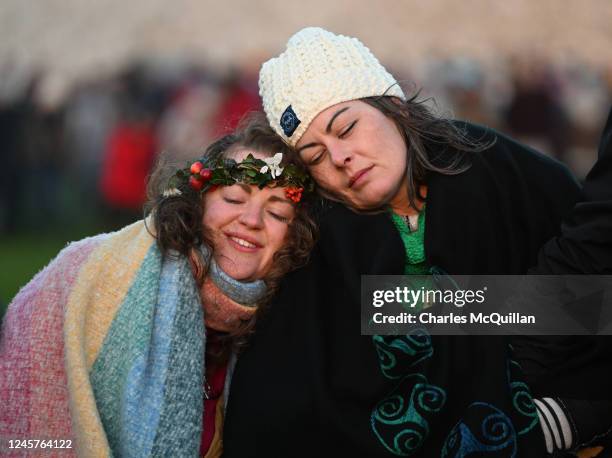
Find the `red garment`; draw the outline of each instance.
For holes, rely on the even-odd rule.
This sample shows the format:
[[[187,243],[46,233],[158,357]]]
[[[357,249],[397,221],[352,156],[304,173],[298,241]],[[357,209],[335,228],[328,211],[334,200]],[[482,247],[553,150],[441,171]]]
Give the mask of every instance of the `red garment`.
[[[152,123],[136,122],[124,122],[118,124],[111,133],[107,146],[104,161],[100,184],[101,193],[106,203],[115,208],[128,209],[140,209],[145,202],[146,194],[146,181],[154,160],[156,145],[155,132]]]
[[[203,429],[201,439],[201,443],[200,456],[204,456],[208,452],[215,434],[216,428],[215,420],[218,402],[223,394],[227,372],[227,362],[219,366],[208,365],[206,372],[206,381],[210,387],[204,391],[209,391],[210,395],[210,399],[204,399]],[[213,332],[207,329],[207,333],[209,337],[209,341],[206,345],[218,345],[214,341]]]
[[[215,127],[214,131],[216,135],[224,135],[232,132],[245,114],[255,111],[261,111],[262,107],[258,91],[257,81],[246,80],[238,83],[229,89],[220,105],[219,110],[215,118]]]

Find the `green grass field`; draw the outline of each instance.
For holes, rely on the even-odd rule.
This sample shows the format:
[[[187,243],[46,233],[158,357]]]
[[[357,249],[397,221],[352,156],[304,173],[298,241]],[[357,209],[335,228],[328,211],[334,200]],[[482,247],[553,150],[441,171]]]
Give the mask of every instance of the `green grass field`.
[[[22,287],[64,247],[67,241],[60,237],[47,236],[42,238],[34,235],[19,235],[17,236],[0,238],[0,314],[4,314],[4,309],[18,291]]]

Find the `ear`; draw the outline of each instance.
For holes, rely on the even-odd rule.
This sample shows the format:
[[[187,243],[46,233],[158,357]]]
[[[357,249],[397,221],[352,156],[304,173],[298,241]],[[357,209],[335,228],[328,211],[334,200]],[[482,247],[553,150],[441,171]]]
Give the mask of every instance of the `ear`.
[[[390,100],[396,105],[399,107],[403,105],[404,102],[399,98],[395,96],[389,96]]]

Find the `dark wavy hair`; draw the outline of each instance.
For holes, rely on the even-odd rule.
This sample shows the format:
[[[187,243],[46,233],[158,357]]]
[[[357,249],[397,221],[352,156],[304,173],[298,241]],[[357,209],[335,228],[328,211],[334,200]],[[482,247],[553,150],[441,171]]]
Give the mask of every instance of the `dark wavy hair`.
[[[426,177],[429,172],[434,172],[446,175],[456,175],[462,173],[470,167],[469,160],[469,153],[480,152],[490,147],[494,142],[470,138],[458,122],[436,115],[432,109],[426,105],[431,99],[420,99],[417,91],[405,101],[392,96],[377,96],[358,99],[380,111],[394,123],[403,137],[407,150],[406,173],[408,180],[408,197],[411,207],[417,209],[416,200],[427,200],[420,192],[420,187],[427,184]],[[455,151],[450,160],[438,161],[434,154],[432,147],[436,148],[436,156],[439,152],[450,148]],[[317,190],[323,197],[349,205],[331,191],[318,186]],[[351,208],[355,211],[362,213],[373,213],[383,211],[382,207],[373,211],[367,211]]]
[[[167,187],[169,178],[175,175],[178,169],[185,166],[170,163],[162,157],[154,169],[148,184],[148,202],[145,208],[145,213],[151,216],[152,225],[151,232],[156,239],[162,253],[167,256],[174,252],[187,257],[194,263],[194,274],[199,287],[203,286],[208,270],[208,265],[198,246],[203,244],[213,253],[212,237],[202,223],[204,213],[203,196],[191,189],[187,182],[179,185],[180,195],[163,197],[163,192]],[[223,343],[221,353],[211,356],[223,359],[227,358],[231,350],[236,351],[246,343],[248,337],[254,330],[256,321],[265,310],[265,305],[278,289],[282,277],[289,272],[305,264],[316,241],[319,232],[309,210],[313,203],[306,195],[299,204],[295,206],[295,216],[290,224],[284,246],[274,254],[272,267],[264,279],[268,287],[265,297],[258,305],[257,310],[253,318],[242,323],[237,330],[221,337]],[[293,163],[298,165],[291,148],[283,142],[270,127],[263,113],[254,113],[244,120],[233,133],[225,136],[211,144],[206,150],[203,157],[212,159],[226,156],[239,148],[247,148],[257,152],[273,155],[279,152],[283,153],[283,164]]]

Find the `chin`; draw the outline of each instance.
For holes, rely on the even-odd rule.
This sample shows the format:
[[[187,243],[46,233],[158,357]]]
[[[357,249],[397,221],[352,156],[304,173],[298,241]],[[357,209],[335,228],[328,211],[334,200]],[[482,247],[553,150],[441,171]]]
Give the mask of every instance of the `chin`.
[[[220,269],[232,278],[239,281],[248,281],[249,278],[253,276],[254,272],[253,273],[252,269],[237,266],[236,263],[230,261],[226,258],[219,259],[215,259]]]
[[[362,199],[358,202],[352,202],[349,204],[353,206],[359,210],[376,210],[381,208],[390,200],[385,196],[369,196],[365,199]]]
[[[255,275],[249,272],[226,272],[229,276],[238,281],[245,282],[255,281],[256,277]]]

